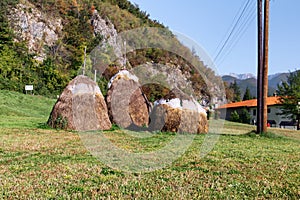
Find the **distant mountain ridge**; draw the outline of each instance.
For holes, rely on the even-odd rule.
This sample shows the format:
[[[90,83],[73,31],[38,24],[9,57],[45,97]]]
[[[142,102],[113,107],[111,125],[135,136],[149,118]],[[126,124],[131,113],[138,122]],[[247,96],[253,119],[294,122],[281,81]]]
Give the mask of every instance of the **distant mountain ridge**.
[[[240,87],[242,98],[244,94],[247,87],[250,89],[250,95],[256,97],[257,95],[257,80],[256,76],[250,73],[242,74],[229,73],[231,74],[222,76],[223,81],[229,83],[227,84],[233,83],[235,80]],[[268,76],[269,78],[269,84],[268,95],[271,96],[275,93],[277,89],[277,85],[282,83],[282,81],[286,81],[289,74],[290,73],[277,73]]]
[[[241,74],[231,73],[228,75],[231,76],[237,79],[243,80],[251,78],[256,78],[256,76],[250,73]]]

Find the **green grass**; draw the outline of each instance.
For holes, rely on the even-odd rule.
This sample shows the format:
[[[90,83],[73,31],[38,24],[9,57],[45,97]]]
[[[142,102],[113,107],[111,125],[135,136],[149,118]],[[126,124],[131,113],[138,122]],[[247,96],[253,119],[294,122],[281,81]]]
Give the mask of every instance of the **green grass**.
[[[0,90],[0,127],[28,128],[36,127],[40,124],[46,122],[48,118],[52,108],[56,100],[50,99],[44,97],[31,95],[20,94],[20,93],[3,90]]]
[[[127,199],[131,198],[148,199],[300,199],[299,185],[300,175],[300,146],[299,133],[295,131],[276,129],[270,129],[270,133],[259,136],[250,132],[256,128],[248,125],[225,122],[224,132],[220,137],[218,142],[205,158],[201,158],[199,151],[206,135],[197,135],[189,149],[181,157],[166,168],[151,172],[143,173],[128,173],[112,169],[92,156],[85,148],[77,133],[65,131],[39,128],[41,123],[46,121],[55,101],[40,97],[25,95],[4,91],[0,91],[0,102],[8,107],[5,112],[1,112],[0,147],[0,199],[91,199]],[[155,133],[152,137],[140,138],[128,135],[122,130],[116,128],[112,131],[107,131],[103,134],[116,145],[131,152],[147,152],[155,150],[165,145],[177,135],[169,133]],[[21,106],[24,102],[31,103],[35,105],[31,112],[31,105]],[[13,114],[9,111],[24,113],[23,116]]]

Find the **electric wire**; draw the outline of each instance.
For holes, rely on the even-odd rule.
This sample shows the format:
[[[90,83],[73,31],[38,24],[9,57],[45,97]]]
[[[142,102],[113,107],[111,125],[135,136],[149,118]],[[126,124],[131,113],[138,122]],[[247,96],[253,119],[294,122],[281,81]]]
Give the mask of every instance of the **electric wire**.
[[[215,58],[215,54],[216,56],[219,49],[220,51],[220,47],[223,43],[223,41],[225,41],[228,36],[233,28],[235,23],[237,19],[241,13],[247,2],[247,0],[245,0],[244,4],[241,5],[238,12],[236,14],[231,24],[228,28],[228,29],[224,35],[222,39],[219,43],[213,54]]]
[[[244,34],[248,28],[255,17],[255,1],[251,0],[246,0],[242,7],[239,10],[237,14],[234,19],[232,24],[234,24],[229,30],[227,35],[228,35],[225,41],[220,43],[217,48],[218,50],[216,56],[214,57],[214,61],[215,63],[219,63],[225,59],[227,55],[231,52],[234,47]],[[218,48],[221,46],[220,44],[222,44],[221,48]]]
[[[225,48],[225,49],[217,61],[217,65],[221,65],[227,57],[232,51],[237,44],[244,35],[256,17],[256,7],[255,3],[253,3],[247,15],[244,19],[243,23],[238,29],[233,36],[231,41],[228,44],[227,48]]]
[[[214,60],[218,60],[217,59],[227,44],[229,40],[232,36],[232,35],[234,32],[236,28],[240,22],[240,21],[242,18],[250,2],[250,0],[247,0],[247,1],[242,11],[239,16],[239,17],[235,23],[229,34],[227,38],[218,52],[214,59]]]

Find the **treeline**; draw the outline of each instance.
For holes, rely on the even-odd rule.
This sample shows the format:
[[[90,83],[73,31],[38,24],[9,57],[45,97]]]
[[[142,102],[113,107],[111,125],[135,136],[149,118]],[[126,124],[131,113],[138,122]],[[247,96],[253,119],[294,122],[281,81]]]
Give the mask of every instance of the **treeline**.
[[[254,99],[257,97],[251,95],[249,87],[246,87],[246,89],[243,95],[241,94],[241,90],[239,86],[235,79],[235,81],[229,84],[226,82],[224,82],[225,88],[226,96],[228,103],[244,101]]]
[[[144,24],[148,24],[151,27],[159,27],[163,28],[165,27],[156,20],[152,20],[149,18],[150,16],[146,11],[142,11],[137,4],[133,4],[129,1],[119,0],[105,0],[113,5],[118,5],[119,7],[120,8],[128,11],[135,16],[140,19]]]

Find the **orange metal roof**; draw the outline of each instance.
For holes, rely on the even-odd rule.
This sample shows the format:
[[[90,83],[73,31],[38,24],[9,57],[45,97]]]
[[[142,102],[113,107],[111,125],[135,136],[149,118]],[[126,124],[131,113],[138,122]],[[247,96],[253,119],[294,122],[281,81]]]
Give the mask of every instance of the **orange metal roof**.
[[[251,99],[253,100],[249,100],[238,102],[233,103],[225,104],[217,108],[218,109],[236,108],[241,107],[256,107],[257,105],[257,99]],[[267,100],[267,106],[282,104],[280,102],[280,97],[268,97]]]

